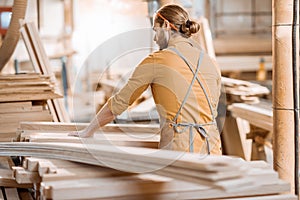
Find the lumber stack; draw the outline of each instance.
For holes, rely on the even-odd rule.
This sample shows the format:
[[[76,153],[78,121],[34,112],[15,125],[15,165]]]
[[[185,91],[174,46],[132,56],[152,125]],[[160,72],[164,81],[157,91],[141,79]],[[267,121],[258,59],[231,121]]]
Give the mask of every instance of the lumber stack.
[[[16,132],[20,122],[23,121],[52,121],[53,119],[52,114],[47,106],[46,101],[49,99],[54,99],[62,97],[55,91],[55,83],[51,80],[49,76],[41,75],[33,73],[33,74],[5,75],[0,75],[0,141],[10,141],[16,138]]]
[[[51,68],[49,58],[48,58],[42,42],[38,32],[37,28],[33,22],[26,22],[22,20],[20,23],[20,32],[26,47],[32,63],[35,72],[39,73],[43,75],[49,76],[52,82],[56,83],[56,79],[54,74]],[[69,122],[70,120],[69,116],[64,105],[62,101],[55,99],[51,98],[47,100],[47,104],[51,113],[55,122]],[[56,91],[60,90],[56,84]]]
[[[96,144],[105,144],[123,146],[143,147],[152,148],[157,148],[160,139],[159,134],[159,128],[158,124],[150,124],[146,125],[140,124],[108,124],[97,131],[95,133],[93,138],[87,138],[83,139],[75,137],[69,137],[68,132],[80,130],[84,128],[89,124],[85,123],[65,123],[43,122],[21,122],[17,134],[18,134],[17,141],[36,142],[43,143],[47,142],[68,143],[81,143],[92,142]]]
[[[0,155],[38,156],[44,158],[57,158],[65,161],[60,161],[31,158],[26,158],[23,166],[14,168],[16,180],[23,183],[40,183],[40,192],[43,199],[150,199],[215,199],[234,198],[246,199],[251,197],[257,199],[263,199],[267,197],[271,199],[296,199],[291,195],[279,195],[279,193],[290,191],[289,184],[280,180],[277,173],[272,170],[270,166],[263,162],[246,162],[241,159],[223,156],[210,156],[202,157],[198,154],[185,153],[163,150],[155,150],[146,148],[124,147],[112,148],[106,145],[89,145],[88,150],[83,144],[43,143],[0,143]],[[120,170],[109,169],[105,167],[112,165]],[[65,160],[77,161],[75,162],[66,162]],[[144,173],[135,173],[139,170]]]
[[[251,104],[260,102],[259,101],[259,97],[266,95],[270,93],[269,89],[265,87],[258,84],[247,81],[246,81],[235,79],[224,77],[222,77],[222,83],[225,89],[226,96],[229,103],[236,103],[241,102]]]
[[[15,199],[13,200],[25,199],[29,200],[33,198],[31,198],[27,188],[29,188],[33,187],[33,183],[23,183],[19,184],[13,175],[13,171],[12,168],[13,168],[15,164],[14,163],[10,157],[1,157],[0,155],[0,184],[1,188],[0,193],[0,199]]]
[[[55,82],[52,81],[49,76],[41,75],[34,73],[27,74],[19,74],[15,75],[15,74],[0,75],[0,102],[10,102],[14,101],[33,100],[40,100],[60,98],[61,97],[55,90]]]

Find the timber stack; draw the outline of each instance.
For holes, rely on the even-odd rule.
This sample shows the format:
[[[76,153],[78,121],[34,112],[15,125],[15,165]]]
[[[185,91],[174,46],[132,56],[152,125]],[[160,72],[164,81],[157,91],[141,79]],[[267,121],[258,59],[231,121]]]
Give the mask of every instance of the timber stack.
[[[155,125],[108,125],[97,132],[94,140],[61,136],[57,135],[66,134],[71,130],[84,128],[87,124],[38,122],[25,122],[20,125],[20,139],[26,142],[0,143],[0,156],[22,156],[22,165],[11,167],[11,173],[14,180],[19,184],[32,186],[35,199],[244,199],[278,199],[293,200],[297,198],[293,195],[280,194],[290,190],[289,183],[280,180],[277,173],[264,161],[254,161],[248,162],[238,158],[226,156],[212,156],[178,152],[145,147],[147,137],[149,142],[159,142],[157,136],[159,128]],[[118,143],[124,142],[122,146],[116,143],[109,143],[103,138],[114,138],[114,133]],[[139,133],[144,135],[139,139],[131,139]],[[134,143],[139,143],[139,147],[129,146]],[[120,134],[127,135],[127,137],[119,138]]]
[[[47,104],[47,100],[52,99],[61,98],[62,96],[56,92],[55,87],[55,83],[51,80],[49,76],[34,73],[30,74],[6,75],[0,75],[0,141],[11,141],[16,139],[16,132],[20,122],[23,121],[46,121],[50,122],[54,120],[51,112]]]

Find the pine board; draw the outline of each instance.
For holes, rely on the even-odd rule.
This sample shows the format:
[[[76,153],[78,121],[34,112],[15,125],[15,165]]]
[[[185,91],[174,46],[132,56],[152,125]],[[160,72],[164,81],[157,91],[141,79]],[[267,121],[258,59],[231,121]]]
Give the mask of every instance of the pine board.
[[[28,101],[24,102],[18,102],[4,103],[0,103],[0,112],[1,114],[6,113],[20,113],[27,112],[38,111],[42,111],[44,106],[40,105],[32,105],[32,103],[31,101]]]
[[[18,122],[23,121],[38,121],[36,120],[43,121],[50,121],[52,120],[52,116],[50,114],[48,110],[44,110],[42,111],[34,112],[30,112],[22,113],[21,115],[18,113],[11,113],[1,114],[0,117],[0,123]]]
[[[42,93],[35,93],[37,92],[26,94],[28,93],[22,94],[0,94],[0,102],[10,102],[21,101],[38,100],[45,100],[50,99],[61,98],[62,96],[58,94],[51,92],[46,91]]]
[[[228,198],[225,200],[298,200],[298,199],[295,195],[289,194],[280,194],[282,195],[278,194],[280,195],[276,195],[260,196],[247,197],[233,198]],[[223,200],[221,199],[213,199],[216,200]]]
[[[273,131],[273,114],[271,105],[270,104],[270,108],[265,108],[258,105],[250,105],[242,103],[235,103],[231,105],[230,105],[228,109],[229,109],[234,117],[238,117],[246,120],[250,122],[249,123],[266,130]]]
[[[87,123],[73,123],[51,122],[21,122],[20,125],[20,129],[23,130],[45,131],[49,132],[53,132],[58,131],[56,132],[71,131],[81,130],[83,129],[89,124]],[[150,133],[157,134],[161,131],[158,124],[146,124],[148,125],[142,124],[108,124],[103,127],[100,128],[99,132],[108,132],[112,133],[114,132],[118,133],[122,132],[127,133],[138,134],[143,133]]]
[[[1,155],[0,160],[0,186],[8,187],[21,188],[27,188],[32,187],[32,184],[18,184],[13,176],[12,166],[14,165],[10,157],[2,157]]]
[[[18,188],[5,188],[5,191],[7,199],[20,200],[19,195],[17,189]]]
[[[159,138],[158,136],[154,137],[152,136],[154,135],[144,134],[140,134],[138,138],[128,136],[122,133],[118,134],[117,133],[113,133],[111,134],[106,132],[103,136],[103,134],[98,134],[96,133],[93,138],[82,139],[82,138],[75,137],[71,137],[67,135],[69,133],[31,133],[27,134],[26,132],[22,132],[20,138],[21,136],[20,140],[23,141],[43,143],[53,142],[60,143],[83,143],[89,141],[87,140],[92,140],[93,143],[98,144],[102,144],[124,146],[140,147],[153,148],[158,148]]]
[[[101,182],[97,179],[82,179],[78,184],[74,184],[74,181],[44,182],[42,184],[42,195],[49,198],[60,199],[69,199],[92,198],[102,199],[103,198],[113,198],[131,196],[140,196],[157,195],[158,197],[162,194],[176,194],[176,199],[207,199],[232,197],[252,195],[271,194],[284,191],[289,188],[286,183],[279,182],[275,184],[261,186],[250,189],[252,190],[226,192],[208,187],[181,181],[164,178],[163,177],[159,178],[151,176],[141,175],[131,176],[126,178],[122,177],[111,178],[105,179],[101,178]]]

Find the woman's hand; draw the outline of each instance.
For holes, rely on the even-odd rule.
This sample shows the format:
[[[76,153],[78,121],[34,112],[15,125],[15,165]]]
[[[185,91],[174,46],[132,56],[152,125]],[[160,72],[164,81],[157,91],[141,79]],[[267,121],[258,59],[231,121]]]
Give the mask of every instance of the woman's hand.
[[[89,134],[87,131],[83,130],[79,131],[74,131],[69,133],[68,136],[72,136],[76,137],[85,138],[92,137],[93,135],[94,134]]]

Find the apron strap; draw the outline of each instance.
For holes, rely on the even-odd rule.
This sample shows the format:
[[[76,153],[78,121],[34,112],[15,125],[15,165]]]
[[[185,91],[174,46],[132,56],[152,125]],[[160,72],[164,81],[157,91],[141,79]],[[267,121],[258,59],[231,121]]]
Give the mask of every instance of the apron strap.
[[[194,70],[191,66],[189,62],[187,60],[176,48],[172,47],[168,47],[168,49],[174,52],[180,57],[182,58],[189,68],[193,74],[194,76],[193,78],[197,77],[196,78],[196,79],[198,83],[203,91],[209,105],[212,117],[212,120],[215,121],[215,118],[211,102],[208,96],[208,94],[205,88],[202,83],[199,79],[197,75],[199,71],[200,66],[204,55],[204,52],[202,51],[200,52],[200,56],[198,60],[198,64],[196,69],[196,73]],[[188,94],[187,94],[182,103],[180,107],[180,108],[179,112],[177,112],[175,117],[173,121],[176,122],[177,119],[180,113],[183,106],[182,104],[185,104]],[[191,87],[192,89],[192,84],[189,87],[189,91]],[[192,79],[192,83],[195,83],[193,81]]]
[[[181,104],[179,109],[176,114],[173,120],[173,122],[177,123],[176,122],[180,113],[188,98],[195,81],[197,78],[198,73],[200,69],[200,65],[201,65],[203,58],[204,54],[201,50],[200,56],[198,60],[198,64],[195,72],[192,71],[193,75],[193,78],[190,84],[186,94]],[[172,50],[182,58],[189,67],[191,69],[190,65],[180,52],[177,49],[173,48],[169,48]]]
[[[207,150],[208,154],[210,154],[210,150],[208,138],[208,135],[203,127],[203,126],[208,125],[215,124],[215,119],[211,103],[208,96],[206,91],[201,81],[199,80],[198,75],[203,58],[204,54],[203,50],[202,52],[201,50],[197,66],[196,71],[192,68],[190,64],[186,59],[176,48],[170,47],[167,49],[174,51],[177,55],[181,57],[187,65],[193,74],[193,77],[186,94],[181,104],[179,109],[176,114],[173,120],[173,124],[172,125],[174,129],[177,133],[181,133],[185,131],[188,127],[189,129],[189,151],[192,152],[194,151],[193,128],[195,128],[200,135],[204,138],[206,142]],[[177,120],[180,113],[188,98],[194,84],[195,80],[197,80],[205,95],[210,108],[211,113],[212,117],[212,122],[205,124],[185,123],[177,123]],[[179,126],[183,127],[182,131],[178,129]]]

